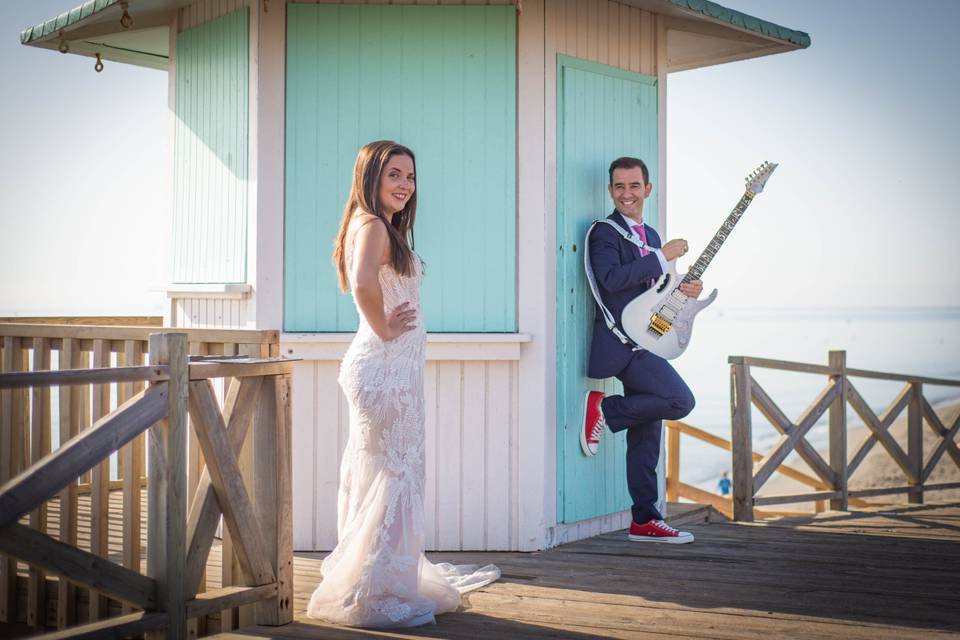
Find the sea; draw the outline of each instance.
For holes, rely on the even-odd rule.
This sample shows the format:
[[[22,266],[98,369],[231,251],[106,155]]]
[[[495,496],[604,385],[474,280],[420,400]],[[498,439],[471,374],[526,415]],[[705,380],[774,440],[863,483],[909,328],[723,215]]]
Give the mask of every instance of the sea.
[[[698,316],[689,349],[672,363],[693,391],[698,402],[684,422],[729,440],[731,435],[729,356],[748,356],[826,365],[829,350],[845,350],[848,368],[960,380],[960,307],[794,308],[707,308]],[[791,420],[795,422],[827,384],[827,376],[752,368],[751,374]],[[731,469],[730,453],[685,435],[681,437],[681,480],[713,492],[722,473]],[[890,404],[906,383],[851,377],[853,384],[877,415]],[[754,451],[768,452],[780,435],[755,408],[752,415]],[[935,406],[960,401],[960,387],[924,385],[923,394]],[[811,430],[807,438],[814,447],[824,449],[828,440],[826,415]],[[863,422],[848,406],[848,424],[851,428]]]

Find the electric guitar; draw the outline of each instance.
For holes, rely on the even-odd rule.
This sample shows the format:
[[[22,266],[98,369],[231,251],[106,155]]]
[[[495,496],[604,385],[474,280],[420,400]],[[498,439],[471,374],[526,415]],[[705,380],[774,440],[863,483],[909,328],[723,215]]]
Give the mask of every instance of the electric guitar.
[[[665,359],[674,359],[681,355],[689,344],[695,317],[702,310],[714,302],[718,293],[715,288],[705,300],[691,298],[682,293],[678,286],[682,283],[700,279],[711,261],[757,194],[761,193],[769,177],[778,165],[774,163],[765,162],[747,177],[745,192],[700,256],[682,278],[677,275],[675,260],[668,262],[668,269],[652,287],[626,305],[621,316],[621,324],[626,335],[639,346]]]

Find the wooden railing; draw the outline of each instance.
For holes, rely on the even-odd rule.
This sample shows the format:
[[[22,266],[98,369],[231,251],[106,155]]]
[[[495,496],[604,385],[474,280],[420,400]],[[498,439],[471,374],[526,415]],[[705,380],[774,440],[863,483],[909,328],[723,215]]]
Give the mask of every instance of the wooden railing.
[[[207,614],[219,614],[221,630],[250,622],[281,624],[292,620],[292,552],[290,498],[290,362],[277,360],[277,331],[189,330],[173,334],[149,334],[157,328],[3,324],[0,384],[0,553],[0,622],[24,622],[39,629],[51,626],[83,633],[109,626],[116,637],[144,632],[180,637],[203,633]],[[207,563],[221,514],[225,524],[219,589],[206,589]],[[51,386],[57,387],[59,448],[51,452]],[[141,550],[142,487],[147,486],[146,575]],[[27,564],[25,607],[18,606],[17,558]],[[57,603],[52,621],[45,616],[48,583]],[[118,478],[110,482],[110,457],[117,454]],[[222,412],[217,399],[218,379],[225,381]],[[144,434],[152,433],[144,476]],[[120,518],[120,540],[109,534]],[[59,362],[58,370],[49,370],[53,352]],[[111,509],[111,498],[121,498],[122,507]],[[119,405],[111,411],[111,388]],[[205,354],[187,361],[187,351]],[[193,427],[188,448],[188,413]],[[119,366],[110,367],[113,353]],[[187,495],[194,497],[187,511]]]
[[[669,502],[678,502],[683,499],[702,504],[709,504],[729,518],[733,518],[733,506],[732,497],[713,493],[683,482],[680,478],[681,458],[681,435],[685,435],[719,448],[728,452],[732,450],[731,442],[727,440],[682,421],[669,420],[664,422],[667,432],[667,456],[666,497]],[[782,464],[777,471],[782,474],[812,488],[820,489],[827,488],[821,481],[792,466]],[[757,513],[763,516],[784,515],[782,511],[765,510]],[[816,501],[816,512],[825,511],[825,501]],[[752,452],[754,461],[759,461],[763,457],[760,453]]]
[[[730,356],[731,374],[733,517],[740,521],[753,521],[755,507],[813,501],[829,501],[830,509],[847,510],[853,499],[906,493],[910,503],[922,503],[924,491],[960,487],[960,482],[932,484],[927,481],[945,452],[960,466],[960,452],[954,439],[960,429],[960,417],[947,429],[923,394],[924,384],[960,388],[960,381],[847,368],[845,351],[830,351],[828,366],[737,356]],[[828,376],[827,384],[794,424],[750,374],[753,367]],[[906,478],[906,485],[849,491],[848,481],[878,441],[898,465]],[[818,491],[792,495],[758,496],[760,490],[774,472],[784,469],[784,460],[794,451],[816,475],[804,482]],[[875,414],[851,382],[851,377],[898,381],[906,384],[880,416]],[[772,449],[758,460],[752,446],[752,406],[756,406],[781,436]],[[871,432],[848,457],[846,407],[849,403]],[[829,423],[829,462],[804,438],[826,412]],[[907,450],[903,449],[887,430],[905,408],[907,412]],[[925,459],[923,449],[923,421],[939,438],[935,449]]]

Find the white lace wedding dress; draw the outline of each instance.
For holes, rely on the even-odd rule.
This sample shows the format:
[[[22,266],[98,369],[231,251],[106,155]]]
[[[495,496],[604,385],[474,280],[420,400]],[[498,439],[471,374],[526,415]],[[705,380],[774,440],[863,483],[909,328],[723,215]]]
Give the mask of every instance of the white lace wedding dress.
[[[389,342],[381,340],[361,317],[359,329],[341,364],[339,381],[350,407],[350,431],[341,466],[338,505],[338,545],[322,563],[322,581],[311,596],[306,614],[339,624],[362,627],[409,627],[433,622],[435,615],[458,608],[461,593],[485,586],[501,576],[497,566],[431,564],[424,555],[425,412],[423,379],[426,334],[418,297],[423,270],[417,257],[413,276],[400,276],[387,264],[379,272],[386,314],[405,301],[417,310],[416,328]]]

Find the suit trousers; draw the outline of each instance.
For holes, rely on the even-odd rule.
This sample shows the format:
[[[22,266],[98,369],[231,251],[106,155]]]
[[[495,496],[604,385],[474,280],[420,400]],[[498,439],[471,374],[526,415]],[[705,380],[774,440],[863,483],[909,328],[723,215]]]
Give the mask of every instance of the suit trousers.
[[[632,513],[634,522],[642,524],[652,519],[663,519],[655,505],[658,498],[656,471],[661,443],[662,419],[678,420],[689,414],[695,406],[694,397],[687,385],[667,361],[647,351],[635,351],[626,367],[616,376],[623,384],[625,394],[606,396],[600,406],[607,426],[615,433],[627,429],[626,469],[628,489],[633,500]]]

